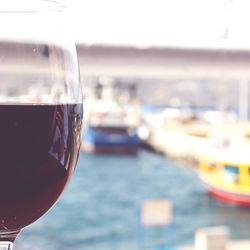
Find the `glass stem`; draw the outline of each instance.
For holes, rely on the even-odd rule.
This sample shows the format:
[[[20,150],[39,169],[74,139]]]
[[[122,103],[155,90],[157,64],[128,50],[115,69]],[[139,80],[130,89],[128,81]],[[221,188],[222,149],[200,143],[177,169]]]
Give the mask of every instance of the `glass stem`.
[[[0,244],[0,250],[12,250],[13,248],[13,243],[9,241],[1,241]]]
[[[21,231],[15,231],[11,232],[5,233],[0,233],[0,250],[13,250],[14,241],[19,233]]]

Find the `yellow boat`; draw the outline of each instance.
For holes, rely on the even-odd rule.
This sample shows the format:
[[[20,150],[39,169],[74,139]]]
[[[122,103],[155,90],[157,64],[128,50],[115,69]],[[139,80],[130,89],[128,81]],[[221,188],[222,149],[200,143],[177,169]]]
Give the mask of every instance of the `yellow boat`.
[[[199,174],[209,193],[218,199],[225,202],[230,203],[237,204],[250,207],[250,148],[244,147],[235,147],[237,148],[215,149],[208,150],[206,154],[202,154],[199,160]]]

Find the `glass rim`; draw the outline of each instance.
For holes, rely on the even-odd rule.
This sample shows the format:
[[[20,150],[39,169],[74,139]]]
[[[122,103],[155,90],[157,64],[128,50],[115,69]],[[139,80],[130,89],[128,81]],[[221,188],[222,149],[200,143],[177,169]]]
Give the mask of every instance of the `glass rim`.
[[[66,9],[66,5],[56,0],[26,0],[22,1],[18,0],[9,0],[2,3],[0,5],[0,14],[18,14],[39,13],[58,12],[62,12]]]

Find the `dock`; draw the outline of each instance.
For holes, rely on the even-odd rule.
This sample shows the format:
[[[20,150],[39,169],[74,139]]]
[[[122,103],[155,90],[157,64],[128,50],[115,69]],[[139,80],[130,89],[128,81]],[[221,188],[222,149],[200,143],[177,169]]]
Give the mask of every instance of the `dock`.
[[[242,124],[235,124],[219,126],[214,126],[206,124],[197,124],[194,123],[190,124],[184,124],[170,125],[170,124],[160,127],[155,128],[149,127],[150,135],[145,142],[147,144],[156,151],[170,158],[187,164],[192,166],[196,166],[199,159],[203,154],[207,154],[211,152],[211,150],[223,150],[227,148],[234,148],[235,153],[247,150],[250,152],[250,126],[248,123]]]
[[[250,249],[250,240],[235,240],[233,241],[229,241],[228,245],[227,246],[226,250],[245,250]],[[181,249],[179,250],[199,250],[194,248],[196,247],[193,246],[184,246],[179,248]]]
[[[209,227],[197,229],[194,240],[194,246],[181,247],[180,250],[241,250],[250,249],[250,240],[234,240],[230,239],[230,234],[229,230],[230,229],[225,226],[219,226],[215,227]]]

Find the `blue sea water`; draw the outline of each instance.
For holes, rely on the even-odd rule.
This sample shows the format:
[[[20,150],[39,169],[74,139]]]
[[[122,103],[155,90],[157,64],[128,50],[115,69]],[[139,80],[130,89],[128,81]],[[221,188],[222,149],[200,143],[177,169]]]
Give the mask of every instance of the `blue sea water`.
[[[173,223],[167,228],[155,228],[144,230],[145,246],[154,246],[167,244],[176,245],[191,244],[193,240],[195,230],[200,227],[216,225],[227,225],[230,229],[232,238],[250,238],[250,209],[229,206],[216,201],[207,194],[203,187],[194,170],[180,165],[160,155],[142,150],[138,157],[90,155],[81,152],[77,168],[70,184],[56,205],[42,218],[30,226],[24,229],[16,241],[15,250],[26,250],[88,250],[129,250],[138,249],[139,236],[141,231],[139,227],[137,205],[140,200],[146,199],[167,198],[173,200],[174,208],[174,214]]]

